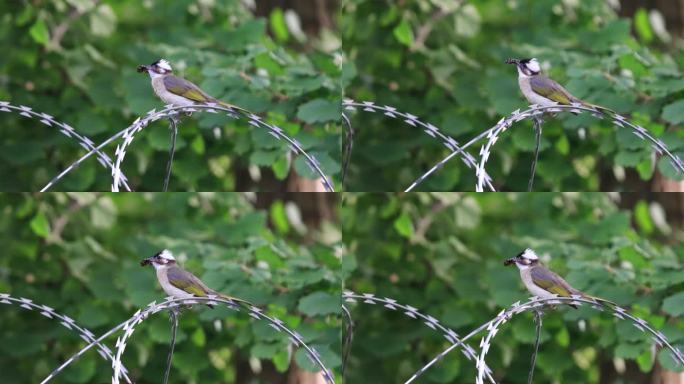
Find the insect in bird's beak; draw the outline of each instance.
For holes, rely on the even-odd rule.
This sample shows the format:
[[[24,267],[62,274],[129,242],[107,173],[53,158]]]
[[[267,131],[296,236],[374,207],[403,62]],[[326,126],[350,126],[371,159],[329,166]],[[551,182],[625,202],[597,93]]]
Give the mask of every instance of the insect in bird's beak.
[[[519,64],[519,60],[517,59],[510,58],[505,61],[506,64],[515,64],[515,65]]]
[[[141,260],[140,264],[141,266],[145,266],[149,264],[151,264],[151,260],[150,259],[152,258],[148,258]]]
[[[137,68],[137,72],[141,73],[146,72],[148,71],[149,67],[148,65],[139,65]]]
[[[506,260],[505,259],[504,264],[506,266],[508,266],[515,263],[515,258],[510,258]]]

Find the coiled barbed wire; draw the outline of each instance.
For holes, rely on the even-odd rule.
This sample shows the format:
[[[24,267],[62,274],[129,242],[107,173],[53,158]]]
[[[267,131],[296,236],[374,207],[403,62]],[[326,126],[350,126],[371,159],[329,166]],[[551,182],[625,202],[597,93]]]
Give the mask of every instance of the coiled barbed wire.
[[[511,127],[513,123],[528,119],[533,119],[545,113],[551,113],[570,112],[574,113],[589,112],[591,115],[600,119],[607,118],[615,125],[619,127],[631,129],[636,136],[641,139],[650,142],[653,149],[659,154],[668,156],[673,167],[684,174],[684,162],[677,156],[671,153],[667,147],[662,141],[651,136],[645,128],[631,122],[626,118],[620,114],[607,112],[603,110],[576,103],[569,105],[558,105],[548,106],[532,105],[521,113],[519,109],[513,112],[510,116],[503,118],[492,129],[487,131],[487,142],[480,148],[480,159],[476,168],[477,183],[476,188],[476,192],[482,192],[487,181],[485,170],[485,166],[491,152],[491,148],[499,138],[499,135]]]
[[[135,326],[140,324],[148,317],[161,311],[174,308],[185,305],[193,305],[203,303],[213,305],[223,304],[228,308],[235,311],[246,310],[248,315],[257,320],[261,320],[265,321],[274,329],[279,332],[283,332],[287,334],[289,339],[295,346],[304,348],[306,354],[313,364],[317,365],[321,370],[324,378],[328,384],[334,384],[334,377],[322,362],[319,354],[314,348],[307,345],[303,340],[300,334],[287,328],[282,320],[266,315],[261,308],[252,305],[248,305],[224,298],[213,295],[205,297],[197,297],[182,299],[167,297],[166,300],[158,304],[155,301],[151,303],[143,310],[139,310],[130,318],[122,323],[124,332],[116,341],[117,352],[112,363],[112,367],[114,371],[112,379],[112,384],[118,384],[120,373],[122,368],[121,359],[127,344],[127,339],[131,337],[135,329]]]
[[[60,320],[60,324],[66,329],[77,332],[80,338],[89,343],[93,343],[98,346],[98,354],[106,361],[108,360],[113,361],[113,356],[111,351],[107,346],[102,344],[95,339],[95,335],[88,329],[80,326],[73,319],[68,316],[58,313],[52,308],[46,305],[40,305],[36,304],[30,299],[21,297],[16,298],[7,293],[0,293],[0,304],[11,305],[17,305],[27,310],[37,312],[41,315],[49,319],[53,319]],[[132,383],[128,376],[128,370],[122,366],[122,373],[127,383]]]
[[[488,129],[479,134],[465,144],[461,146],[461,151],[464,150],[481,139],[487,137],[490,148],[498,139],[499,131],[495,136],[494,132],[505,126],[504,130],[508,128],[512,123],[529,118],[533,118],[541,116],[543,112],[539,113],[533,111],[544,110],[544,112],[559,112],[563,110],[574,112],[588,112],[600,119],[604,116],[612,116],[611,114],[600,110],[576,104],[567,106],[561,105],[543,107],[536,105],[532,105],[522,112],[519,109],[513,112],[510,116],[501,118],[494,127]],[[673,167],[684,173],[684,162],[677,156],[671,153],[667,147],[661,140],[653,138],[646,129],[636,124],[631,123],[624,117],[615,113],[615,120],[611,119],[616,126],[623,127],[627,126],[632,129],[635,135],[641,139],[650,141],[654,149],[660,154],[665,153],[670,159]],[[404,192],[408,192],[412,190],[424,181],[432,174],[443,167],[449,160],[460,153],[459,150],[448,155],[415,180]],[[485,171],[480,171],[481,166],[479,161],[476,170],[476,176],[478,176],[478,181],[476,187],[481,186],[481,178],[486,175],[487,188],[491,190],[490,186],[491,182],[491,178]],[[480,159],[488,160],[489,152],[485,157],[483,153],[484,149],[480,148]]]
[[[630,314],[624,308],[598,300],[577,295],[569,297],[563,297],[545,298],[533,297],[528,302],[521,304],[519,301],[515,303],[508,309],[502,311],[494,320],[490,322],[487,328],[488,332],[482,339],[480,344],[481,348],[478,358],[478,373],[476,384],[483,384],[483,380],[485,372],[483,366],[486,355],[491,345],[491,341],[498,332],[501,325],[504,324],[515,315],[525,312],[538,310],[544,306],[558,305],[563,303],[580,304],[588,304],[593,309],[600,311],[606,310],[612,313],[615,318],[630,321],[640,331],[644,333],[650,333],[652,341],[662,347],[664,345],[669,349],[673,359],[684,367],[684,354],[676,348],[671,345],[663,333],[655,330],[644,320]]]
[[[116,160],[112,170],[112,192],[118,192],[121,182],[121,174],[120,167],[126,154],[126,149],[132,142],[135,134],[139,132],[150,123],[166,117],[173,118],[184,112],[186,113],[199,112],[218,113],[218,111],[224,111],[228,117],[239,120],[240,116],[246,118],[248,123],[257,128],[262,127],[267,129],[269,134],[278,140],[284,140],[288,143],[288,147],[297,154],[303,155],[306,163],[314,173],[319,175],[324,188],[329,192],[334,192],[334,189],[327,177],[320,168],[320,164],[316,158],[306,152],[297,140],[286,135],[282,129],[274,125],[262,121],[260,116],[251,113],[243,110],[224,106],[213,103],[197,104],[187,106],[179,106],[167,105],[159,111],[155,109],[151,110],[142,119],[138,118],[127,128],[124,131],[122,144],[118,145],[115,152]]]
[[[440,324],[439,320],[429,315],[420,313],[417,308],[407,305],[403,305],[399,303],[394,299],[377,297],[373,294],[367,293],[358,294],[351,291],[345,291],[342,296],[344,301],[354,303],[358,302],[366,304],[380,304],[385,308],[395,311],[400,310],[405,315],[413,319],[423,320],[423,324],[432,329],[442,333],[443,337],[453,345],[460,345],[464,347],[461,350],[463,354],[469,361],[473,361],[477,356],[474,349],[470,346],[454,331]],[[486,375],[491,383],[496,383],[491,375],[491,369],[485,365]],[[408,383],[414,380],[415,373],[407,382]]]
[[[673,359],[684,365],[684,354],[678,349],[672,346],[662,333],[653,329],[646,321],[628,313],[626,309],[616,305],[606,303],[598,300],[575,295],[570,297],[560,297],[546,298],[532,297],[526,302],[522,304],[518,300],[508,308],[503,310],[491,320],[484,323],[463,337],[460,342],[450,346],[432,359],[419,370],[405,384],[411,383],[432,366],[443,359],[447,354],[464,342],[486,329],[488,333],[480,341],[480,353],[476,360],[476,366],[478,373],[476,384],[482,384],[484,376],[487,372],[485,362],[485,358],[491,344],[491,340],[498,331],[500,325],[506,322],[514,315],[528,311],[536,311],[545,306],[552,306],[566,302],[574,304],[589,304],[592,308],[600,311],[609,310],[618,319],[631,321],[638,330],[651,334],[654,341],[660,346],[666,346],[671,352]]]
[[[365,101],[357,102],[351,99],[344,99],[342,105],[345,110],[353,111],[358,110],[366,112],[382,112],[386,117],[402,119],[404,123],[416,127],[420,127],[427,135],[440,141],[451,152],[451,156],[459,155],[465,165],[471,169],[477,165],[475,158],[466,151],[464,146],[460,146],[456,140],[442,133],[439,128],[430,123],[425,123],[419,120],[417,116],[399,111],[396,107],[386,105],[382,106],[378,105],[371,101]],[[487,174],[484,178],[489,180],[485,182],[493,192],[494,188],[491,184],[491,179]],[[416,185],[412,185],[407,191],[410,191]]]
[[[72,127],[68,124],[58,121],[52,116],[46,113],[40,113],[36,112],[30,107],[22,105],[15,106],[6,101],[0,101],[0,112],[11,113],[15,112],[22,116],[31,119],[36,119],[46,126],[58,128],[60,133],[68,138],[76,140],[81,147],[88,151],[95,151],[98,161],[105,169],[112,169],[112,162],[109,156],[94,146],[94,142],[86,136],[80,134]],[[125,175],[122,174],[122,183],[127,191],[130,191]],[[40,191],[42,192],[54,185],[50,182]]]

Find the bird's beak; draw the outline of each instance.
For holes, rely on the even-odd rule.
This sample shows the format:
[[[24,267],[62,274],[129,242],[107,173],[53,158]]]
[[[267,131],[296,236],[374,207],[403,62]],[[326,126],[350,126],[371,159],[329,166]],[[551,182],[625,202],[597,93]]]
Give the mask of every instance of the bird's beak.
[[[141,266],[145,266],[152,263],[152,257],[148,258],[141,260],[140,264]]]
[[[137,68],[137,72],[141,73],[146,72],[149,70],[149,66],[147,65],[139,65]]]
[[[518,65],[519,63],[519,59],[510,58],[505,61],[506,64],[513,64]]]
[[[515,264],[515,258],[510,258],[506,260],[505,259],[504,264],[506,266],[508,266],[512,264]]]

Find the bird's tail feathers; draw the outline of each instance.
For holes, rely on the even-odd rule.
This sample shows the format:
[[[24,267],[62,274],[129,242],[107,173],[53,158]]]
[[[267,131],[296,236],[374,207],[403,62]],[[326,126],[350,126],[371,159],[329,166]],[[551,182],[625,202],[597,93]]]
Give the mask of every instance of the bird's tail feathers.
[[[608,108],[593,104],[589,103],[585,101],[580,101],[582,105],[586,106],[587,107],[596,109],[602,112],[607,113],[612,115],[616,115],[618,113]]]
[[[603,304],[606,304],[613,307],[616,307],[619,306],[615,303],[611,301],[597,297],[584,294],[582,296],[587,299],[596,301]]]
[[[251,112],[245,109],[235,105],[222,101],[217,99],[217,100],[213,101],[220,105],[226,108],[229,108],[238,110],[242,111],[246,113],[251,113]]]
[[[221,294],[223,293],[215,292],[211,292],[211,294],[213,294],[223,299],[230,300],[235,302],[242,303],[247,305],[254,306],[254,304],[246,300],[240,299],[232,296]]]

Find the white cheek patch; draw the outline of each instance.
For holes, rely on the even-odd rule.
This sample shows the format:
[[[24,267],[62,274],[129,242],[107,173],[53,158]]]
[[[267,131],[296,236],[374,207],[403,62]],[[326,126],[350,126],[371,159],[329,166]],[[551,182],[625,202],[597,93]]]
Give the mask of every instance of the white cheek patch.
[[[531,59],[526,65],[527,68],[533,72],[540,72],[541,69],[539,64],[537,60],[535,59]]]

